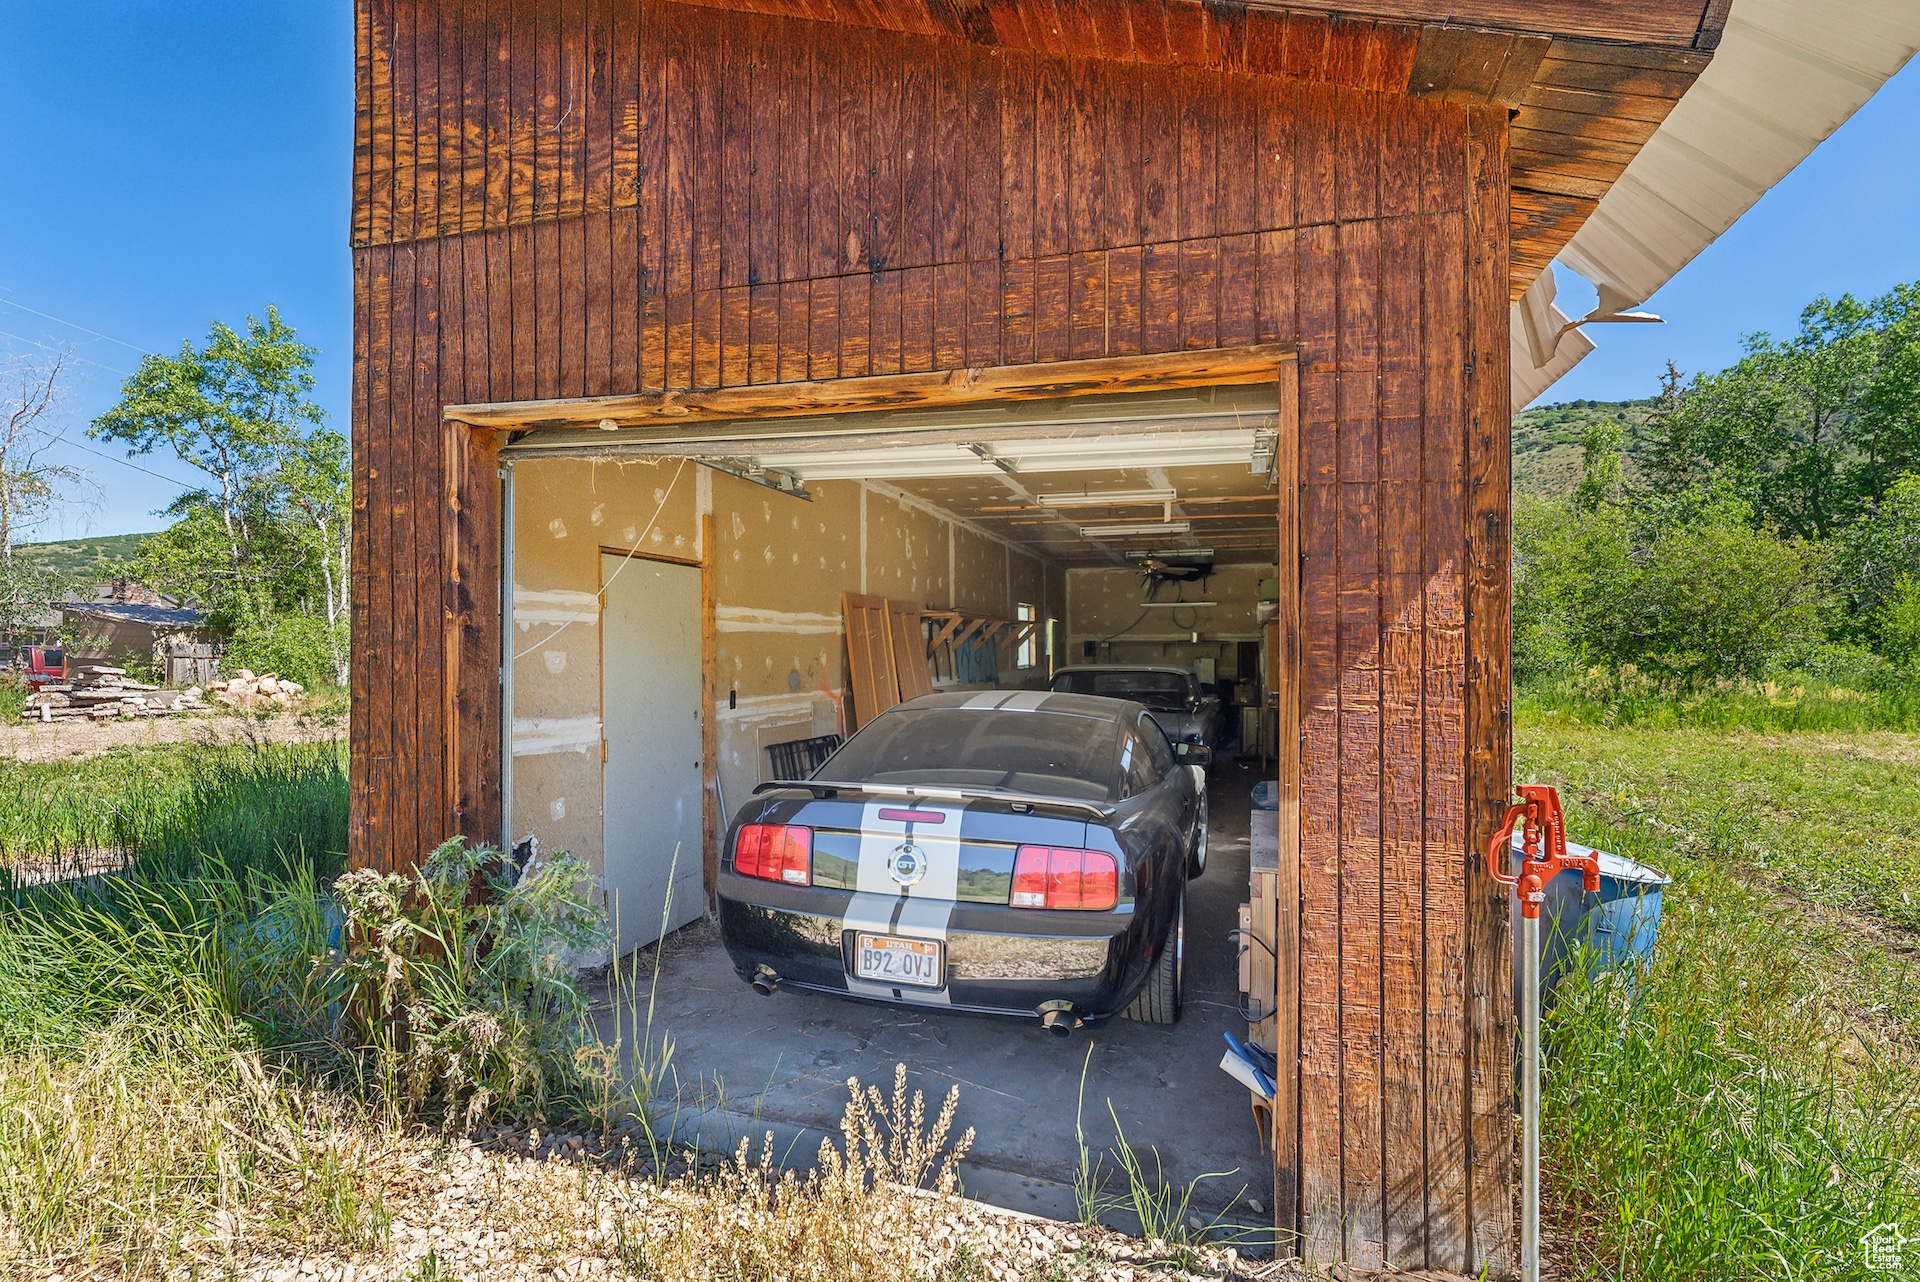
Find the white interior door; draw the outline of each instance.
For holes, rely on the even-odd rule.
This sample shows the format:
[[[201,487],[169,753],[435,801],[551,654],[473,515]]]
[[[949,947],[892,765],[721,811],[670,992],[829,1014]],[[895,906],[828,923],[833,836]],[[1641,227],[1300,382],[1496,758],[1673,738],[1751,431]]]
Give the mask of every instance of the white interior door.
[[[700,570],[690,566],[603,554],[602,670],[603,674],[605,881],[617,936],[617,957],[653,942],[663,933],[697,918],[703,910],[703,863]]]

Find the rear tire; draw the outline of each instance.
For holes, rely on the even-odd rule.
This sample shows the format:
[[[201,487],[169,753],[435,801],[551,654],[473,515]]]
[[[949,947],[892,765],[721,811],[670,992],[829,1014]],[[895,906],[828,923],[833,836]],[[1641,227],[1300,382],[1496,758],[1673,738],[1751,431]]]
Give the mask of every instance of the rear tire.
[[[1124,1017],[1134,1021],[1166,1026],[1174,1024],[1181,1014],[1184,971],[1184,918],[1185,898],[1183,890],[1172,929],[1163,944],[1146,983],[1134,1000],[1123,1012]]]

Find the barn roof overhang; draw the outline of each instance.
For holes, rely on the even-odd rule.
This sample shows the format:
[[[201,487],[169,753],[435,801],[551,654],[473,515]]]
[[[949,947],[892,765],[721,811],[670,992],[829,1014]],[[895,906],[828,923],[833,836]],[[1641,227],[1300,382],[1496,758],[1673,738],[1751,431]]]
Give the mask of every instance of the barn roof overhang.
[[[1869,99],[1920,48],[1920,7],[1907,0],[1736,0],[1711,62],[1584,218],[1555,259],[1593,284],[1599,300],[1593,316],[1615,316],[1643,303],[1738,219]],[[1512,333],[1512,397],[1515,410],[1536,399],[1595,347],[1555,305],[1552,272],[1531,281],[1514,306]]]

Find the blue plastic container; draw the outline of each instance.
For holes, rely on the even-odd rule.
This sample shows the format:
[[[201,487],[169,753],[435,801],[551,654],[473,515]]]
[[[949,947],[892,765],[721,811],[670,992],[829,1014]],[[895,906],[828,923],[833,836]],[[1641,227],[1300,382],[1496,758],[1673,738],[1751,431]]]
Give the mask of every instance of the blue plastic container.
[[[1262,780],[1256,783],[1252,791],[1252,808],[1272,811],[1278,809],[1278,791],[1277,782],[1273,780]]]
[[[1541,914],[1541,970],[1543,1002],[1568,968],[1568,955],[1577,944],[1587,944],[1592,971],[1641,969],[1651,961],[1661,912],[1663,891],[1671,879],[1658,870],[1606,851],[1597,851],[1601,874],[1599,892],[1585,893],[1581,873],[1576,869],[1562,871],[1547,886]],[[1516,1012],[1520,996],[1520,916],[1516,908],[1514,919]],[[1592,848],[1568,842],[1569,853],[1591,853]],[[1516,871],[1521,861],[1519,837],[1516,833],[1514,863]]]

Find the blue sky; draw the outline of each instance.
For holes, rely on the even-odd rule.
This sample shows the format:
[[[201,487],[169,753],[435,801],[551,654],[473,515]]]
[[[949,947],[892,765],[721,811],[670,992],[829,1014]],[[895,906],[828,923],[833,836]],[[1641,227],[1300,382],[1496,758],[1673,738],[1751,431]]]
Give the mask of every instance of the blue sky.
[[[0,348],[31,354],[35,344],[70,347],[77,358],[62,415],[73,440],[65,459],[88,468],[105,493],[93,507],[68,510],[38,538],[158,529],[158,510],[194,478],[175,460],[149,457],[130,468],[110,446],[83,453],[85,423],[114,402],[120,380],[145,351],[172,350],[219,318],[235,323],[271,303],[319,350],[319,400],[342,428],[347,424],[351,329],[348,218],[352,92],[350,0],[252,0],[246,3],[161,3],[157,0],[0,0],[0,46],[10,54],[0,85],[0,166],[9,190],[0,204]],[[1668,358],[1687,370],[1719,368],[1736,357],[1741,333],[1790,330],[1801,307],[1819,292],[1873,294],[1920,275],[1920,92],[1920,70],[1911,66],[1649,304],[1668,325],[1596,327],[1600,348],[1544,399],[1615,398],[1650,394]],[[1562,279],[1569,312],[1591,299],[1576,279]]]

